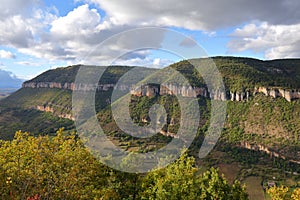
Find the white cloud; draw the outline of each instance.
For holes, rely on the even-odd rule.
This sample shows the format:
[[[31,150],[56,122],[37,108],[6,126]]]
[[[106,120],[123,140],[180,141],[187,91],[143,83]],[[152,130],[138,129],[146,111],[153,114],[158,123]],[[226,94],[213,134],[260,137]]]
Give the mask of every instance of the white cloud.
[[[62,36],[68,37],[76,35],[83,35],[87,34],[88,35],[98,31],[97,29],[100,24],[101,17],[100,16],[96,9],[89,9],[89,6],[86,4],[74,9],[73,11],[69,12],[66,16],[62,17],[60,17],[52,22],[52,26],[50,30],[52,34]]]
[[[250,24],[246,25],[242,28],[236,29],[232,35],[233,39],[228,43],[229,50],[235,52],[239,52],[247,50],[251,50],[255,52],[264,52],[267,59],[286,58],[291,58],[300,57],[300,24],[290,25],[271,25],[267,23],[262,23],[260,24]]]
[[[187,1],[173,0],[142,0],[144,1],[136,0],[85,0],[96,4],[100,7],[105,10],[108,16],[114,23],[119,24],[152,25],[181,27],[196,30],[207,30],[218,29],[224,27],[235,26],[245,22],[253,20],[266,21],[273,24],[290,24],[300,22],[300,11],[299,13],[300,3],[298,0],[267,0],[263,1],[259,0],[233,0],[229,1],[219,0],[210,1],[204,0],[191,0]]]
[[[160,68],[165,67],[175,62],[167,59],[155,58],[144,57],[146,58],[140,58],[136,57],[138,58],[127,59],[123,59],[117,60],[112,64],[117,65],[135,66],[151,67],[152,68]]]
[[[0,45],[15,48],[22,53],[52,61],[65,61],[73,63],[88,59],[93,63],[107,60],[113,57],[117,57],[128,48],[136,47],[147,39],[148,45],[159,48],[164,37],[164,33],[145,32],[144,34],[133,34],[129,36],[116,38],[115,43],[108,46],[95,48],[99,44],[113,35],[137,26],[157,26],[177,27],[202,31],[213,34],[221,28],[240,24],[254,20],[258,22],[265,21],[265,23],[258,24],[249,24],[235,31],[233,35],[234,39],[228,45],[231,51],[242,51],[250,49],[254,51],[264,51],[267,58],[285,56],[297,56],[297,52],[298,25],[292,25],[300,23],[300,14],[299,10],[300,0],[268,0],[264,1],[258,0],[249,1],[245,0],[234,0],[230,2],[222,0],[209,1],[199,0],[182,1],[176,0],[167,0],[163,1],[147,0],[142,1],[138,0],[80,0],[84,2],[95,3],[105,12],[107,16],[101,16],[96,9],[92,9],[87,4],[79,6],[64,16],[58,16],[57,8],[41,8],[40,0],[3,0],[0,10]],[[123,57],[122,62],[127,62],[147,63],[154,66],[163,64],[163,60],[147,60],[148,54],[137,53],[127,57]],[[182,40],[182,45],[189,46],[195,45]],[[30,62],[21,62],[18,64],[34,64]]]
[[[13,16],[24,26],[18,26],[20,30],[12,34],[7,31],[5,32],[10,34],[2,38],[2,44],[6,44],[13,47],[17,47],[19,52],[40,58],[45,58],[51,60],[65,60],[74,63],[78,62],[87,57],[91,60],[90,62],[100,61],[120,56],[126,49],[138,46],[139,43],[146,41],[152,46],[159,47],[164,37],[163,32],[159,33],[155,33],[150,31],[137,35],[133,32],[125,37],[120,36],[115,38],[112,44],[106,46],[96,47],[102,42],[111,36],[127,30],[133,28],[132,26],[119,26],[106,19],[102,21],[100,15],[96,9],[90,9],[88,5],[82,5],[69,12],[66,16],[56,17],[46,12],[42,12],[39,10],[34,14],[35,18],[19,21],[22,20],[19,16]],[[8,30],[17,24],[15,23],[4,23]],[[27,31],[26,41],[23,37],[20,41],[16,37],[19,35],[25,35],[26,29]],[[140,54],[135,54],[136,58],[145,56]],[[43,18],[47,19],[41,24]],[[32,21],[29,25],[28,21]],[[49,27],[47,31],[45,27]],[[9,38],[11,34],[13,38]]]
[[[39,0],[1,0],[0,15],[0,19],[2,20],[15,15],[19,15],[21,14],[24,16],[29,15],[31,11],[32,6],[39,3]]]
[[[52,21],[56,18],[55,15],[51,14],[50,10],[44,11],[35,7],[31,9],[30,14],[17,13],[14,15],[9,15],[0,21],[0,45],[12,47],[17,49],[24,48],[30,48],[35,45],[37,42],[41,41],[41,37],[43,37],[47,31],[47,27],[51,21]]]
[[[16,57],[12,52],[3,50],[0,50],[0,58],[11,59],[17,58]]]
[[[33,35],[30,29],[30,25],[19,15],[17,15],[0,21],[0,36],[1,34],[0,43],[1,45],[5,45],[15,47],[28,47],[30,43],[31,43],[33,39]]]
[[[161,61],[161,59],[159,58],[155,58],[153,61],[153,65],[158,66],[160,65]]]

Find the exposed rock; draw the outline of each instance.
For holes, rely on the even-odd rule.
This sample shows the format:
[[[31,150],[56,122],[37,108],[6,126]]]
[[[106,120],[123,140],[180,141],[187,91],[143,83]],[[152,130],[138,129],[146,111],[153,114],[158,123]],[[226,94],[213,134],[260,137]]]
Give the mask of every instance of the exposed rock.
[[[175,118],[171,118],[170,123],[168,124],[172,125],[176,125],[177,124],[177,120]]]
[[[173,133],[168,132],[161,130],[160,133],[161,134],[165,136],[169,136],[173,138],[179,138],[179,136]]]
[[[81,84],[69,83],[63,83],[65,84],[54,82],[37,82],[39,83],[33,82],[25,82],[27,83],[23,83],[22,87],[25,88],[54,88],[72,90],[82,90],[86,91],[99,90],[106,91],[112,88],[114,88],[114,84],[103,84],[99,85],[95,84],[85,84],[79,83]]]
[[[230,99],[231,101],[235,101],[235,92],[230,91]]]
[[[48,106],[37,106],[36,109],[41,111],[48,112],[49,112],[53,113],[54,112],[53,108],[52,108]]]
[[[150,120],[146,118],[142,118],[141,122],[142,121],[144,123],[149,123],[150,121]]]
[[[246,91],[244,90],[240,92],[233,91],[229,91],[228,95],[227,95],[219,90],[208,91],[207,88],[203,87],[182,86],[175,84],[160,85],[156,84],[144,85],[140,87],[134,87],[133,85],[129,85],[99,84],[101,85],[93,84],[82,84],[68,83],[46,82],[27,82],[22,85],[23,88],[55,88],[71,90],[78,90],[91,91],[95,90],[102,91],[107,91],[111,89],[117,89],[121,91],[125,91],[129,92],[133,95],[140,96],[147,96],[151,97],[159,95],[180,95],[184,97],[195,97],[199,96],[208,97],[215,100],[227,100],[227,96],[232,101],[248,101],[251,95],[249,90]],[[254,90],[253,95],[256,95],[258,93],[262,93],[273,98],[282,97],[290,102],[294,99],[300,99],[300,90],[290,90],[279,88],[273,87],[255,87]]]
[[[225,101],[227,100],[226,95],[226,93],[224,92],[219,91],[221,90],[213,90],[209,92],[210,96],[211,99],[216,100],[220,100]]]
[[[286,160],[286,157],[283,155],[272,150],[271,150],[265,146],[264,145],[256,144],[252,144],[248,142],[241,142],[240,146],[243,148],[245,148],[251,150],[267,153],[266,154],[270,155],[270,157],[274,157],[279,158]],[[290,159],[287,161],[295,163],[300,164],[300,161],[298,160],[294,160]]]
[[[281,97],[285,98],[286,100],[290,102],[294,99],[299,99],[300,97],[300,91],[298,90],[290,90],[279,88],[257,87],[259,88],[255,88],[254,93],[254,94],[258,93],[262,93],[266,95],[266,96],[270,96],[274,98]]]
[[[235,97],[236,101],[241,101],[240,94],[238,93],[236,93],[236,99]]]
[[[142,87],[132,89],[130,92],[132,95],[141,96],[150,96],[148,97],[159,95],[179,95],[185,97],[195,97],[199,96],[208,97],[208,96],[212,99],[225,101],[226,99],[226,94],[221,92],[220,91],[220,90],[209,91],[205,88],[196,87],[188,86],[182,86],[174,84],[170,84],[168,85],[161,85],[163,86],[157,85],[152,85],[140,86]]]
[[[53,113],[56,116],[62,118],[71,119],[69,120],[75,121],[75,118],[70,114],[63,113],[57,114],[55,114],[55,112],[53,108],[48,105],[44,105],[46,106],[36,106],[35,110],[36,109],[40,111]]]
[[[232,101],[248,101],[250,96],[250,92],[248,91],[236,92],[230,91],[229,94],[229,99]]]
[[[246,93],[246,101],[248,101],[250,96],[250,92],[248,90]]]

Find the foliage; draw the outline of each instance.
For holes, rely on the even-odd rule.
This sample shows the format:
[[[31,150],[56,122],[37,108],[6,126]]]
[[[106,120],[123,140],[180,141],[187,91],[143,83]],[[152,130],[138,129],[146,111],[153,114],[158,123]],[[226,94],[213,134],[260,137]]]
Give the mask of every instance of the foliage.
[[[145,178],[143,185],[144,190],[141,195],[141,199],[168,199],[172,200],[181,199],[236,199],[248,199],[248,196],[245,192],[245,188],[241,186],[237,181],[233,185],[229,185],[226,180],[218,175],[218,170],[212,168],[203,174],[199,176],[198,170],[195,166],[195,162],[194,158],[190,157],[185,153],[175,162],[167,167],[168,168],[162,170],[158,170],[148,174]]]
[[[259,163],[263,166],[267,156],[251,151],[236,149],[236,145],[244,141],[263,145],[272,150],[279,151],[289,159],[298,160],[300,147],[300,126],[299,115],[300,111],[299,100],[288,102],[282,98],[275,99],[261,95],[257,95],[246,102],[228,102],[226,125],[223,134],[221,145],[225,144],[234,145],[231,150],[225,149],[237,161],[248,166],[253,166]],[[53,135],[60,126],[72,131],[74,127],[72,121],[53,116],[63,114],[70,114],[72,106],[72,91],[52,88],[23,88],[0,102],[0,138],[9,140],[13,138],[12,133],[20,129],[29,131],[31,135]],[[157,170],[157,179],[153,180],[154,175],[146,175],[146,183],[141,176],[113,171],[109,171],[100,164],[95,161],[92,165],[101,166],[105,172],[97,172],[99,176],[106,176],[99,182],[92,182],[86,187],[96,188],[89,198],[98,197],[105,199],[133,199],[141,195],[149,195],[143,198],[150,198],[156,191],[146,190],[145,185],[160,188],[161,198],[170,197],[170,193],[186,195],[186,199],[204,190],[189,191],[188,188],[199,187],[197,183],[205,184],[205,176],[193,171],[196,167],[190,167],[191,171],[185,170],[187,166],[177,160],[178,166],[171,166],[165,170]],[[227,91],[253,90],[254,86],[274,86],[286,88],[300,88],[300,60],[295,59],[267,61],[245,58],[223,57],[212,58],[222,75]],[[39,195],[48,195],[46,187],[54,182],[57,189],[66,187],[59,179],[72,171],[67,163],[63,165],[70,171],[64,171],[53,163],[59,155],[63,156],[64,152],[50,154],[50,151],[59,152],[59,148],[53,148],[60,145],[49,137],[39,137],[35,139],[30,136],[23,137],[22,141],[33,140],[25,144],[38,146],[37,150],[32,149],[22,143],[22,147],[29,157],[26,161],[20,160],[25,163],[19,166],[20,171],[24,170],[26,165],[32,166],[33,155],[29,156],[32,151],[37,156],[38,170],[42,171],[35,175],[21,173],[22,176],[16,178],[17,167],[13,168],[14,175],[2,177],[2,182],[16,184],[14,194],[25,194],[33,197],[36,195],[32,184],[26,179],[25,174],[38,185]],[[162,147],[172,139],[159,134],[149,139],[139,140],[121,132],[116,126],[106,105],[112,91],[108,91],[96,93],[96,111],[106,133],[110,136],[127,150],[136,149],[146,152]],[[154,98],[142,97],[133,97],[131,107],[133,120],[141,125],[148,125],[141,120],[148,117],[149,108],[156,103],[163,104],[168,114],[168,124],[163,130],[176,133],[180,124],[169,125],[172,119],[180,119],[180,106],[175,98],[169,95]],[[60,68],[46,72],[32,80],[32,82],[74,82],[79,66],[71,66],[66,68]],[[202,77],[187,61],[181,61],[170,66],[182,73],[193,86],[205,87]],[[206,130],[209,116],[209,100],[199,98],[200,112],[203,119],[200,123],[198,135],[191,149],[196,152],[199,148]],[[109,67],[100,81],[101,84],[108,83],[116,83],[120,76],[133,68],[121,66]],[[273,162],[272,167],[293,172],[299,170],[299,165],[295,164],[291,166],[281,159],[269,159]],[[12,148],[16,141],[7,142],[1,142],[1,149],[6,146],[12,157],[17,153],[19,143]],[[36,106],[45,106],[50,106],[54,111],[54,115],[50,113],[43,113],[35,110]],[[7,164],[5,162],[15,165],[16,159],[11,162],[3,154],[0,168],[6,173]],[[52,180],[48,176],[34,180],[39,176],[51,171],[57,171],[59,178]],[[188,189],[172,191],[171,185],[177,181]],[[191,182],[177,177],[171,173],[191,177]],[[212,184],[224,183],[223,178],[219,177]],[[41,146],[46,145],[49,151],[39,149],[38,141]],[[215,172],[209,171],[207,177],[215,177]],[[85,188],[84,178],[78,178]],[[223,192],[234,185],[218,190]],[[17,189],[26,186],[26,192]],[[72,193],[68,198],[79,197]],[[86,151],[81,146],[76,151]],[[9,195],[9,190],[4,190],[3,194]],[[49,160],[41,157],[45,154]],[[40,156],[35,151],[42,151]],[[54,191],[50,194],[56,198]],[[44,162],[51,168],[44,166]],[[159,179],[159,175],[166,179]],[[261,171],[267,173],[266,169]],[[64,155],[68,159],[72,159]]]
[[[218,175],[218,171],[213,168],[201,175],[195,165],[194,159],[185,153],[182,157],[165,169],[162,169],[143,175],[125,173],[113,170],[98,162],[83,145],[75,133],[67,133],[60,129],[55,137],[51,138],[47,136],[32,137],[27,133],[17,132],[13,141],[0,141],[0,198],[5,199],[116,199],[227,199],[247,199],[247,195],[244,188],[237,182],[230,186],[226,180]]]
[[[33,109],[11,108],[7,108],[0,111],[0,139],[8,140],[12,140],[14,136],[14,132],[21,130],[29,131],[31,135],[54,135],[57,130],[61,127],[65,127],[66,130],[74,130],[74,122],[68,119],[61,118],[53,115],[53,114],[47,112],[43,112]]]
[[[37,195],[43,199],[89,199],[102,196],[105,192],[102,187],[107,185],[106,175],[109,171],[106,167],[98,163],[82,145],[80,141],[77,139],[75,134],[65,134],[62,129],[57,132],[57,136],[52,139],[47,136],[32,137],[27,133],[17,132],[13,141],[1,141],[0,156],[0,182],[1,199],[25,199]]]
[[[267,188],[267,193],[271,196],[272,200],[282,200],[286,199],[288,191],[289,191],[289,188],[284,186],[277,187],[275,186],[273,187],[272,187],[268,189]]]
[[[297,188],[295,189],[291,192],[288,191],[291,189],[285,186],[278,186],[280,187],[275,186],[267,189],[267,193],[271,196],[272,200],[299,200],[300,198],[300,188]]]
[[[299,69],[300,61],[296,59],[290,59],[270,61],[263,61],[255,59],[250,58],[228,57],[214,57],[213,60],[224,78],[225,84],[228,89],[229,87],[231,91],[240,91],[243,89],[252,89],[256,86],[272,86],[290,88],[292,89],[300,87],[299,77],[300,73]]]
[[[73,83],[75,80],[77,73],[81,66],[82,67],[96,67],[102,69],[106,68],[100,80],[100,84],[107,84],[116,83],[119,78],[125,73],[134,67],[124,66],[107,66],[109,67],[101,66],[92,66],[76,65],[72,65],[74,66],[62,67],[58,68],[47,71],[36,77],[24,83],[33,82],[37,83],[42,82],[47,82],[68,83]],[[145,72],[146,71],[150,69],[144,68]]]
[[[293,192],[291,196],[291,199],[294,200],[300,200],[300,188],[296,188]]]
[[[267,189],[267,193],[271,196],[272,200],[299,200],[300,198],[300,188],[297,188],[295,189],[291,192],[289,192],[290,188],[287,187],[282,185],[283,186],[276,187],[278,186],[274,186],[272,187]]]

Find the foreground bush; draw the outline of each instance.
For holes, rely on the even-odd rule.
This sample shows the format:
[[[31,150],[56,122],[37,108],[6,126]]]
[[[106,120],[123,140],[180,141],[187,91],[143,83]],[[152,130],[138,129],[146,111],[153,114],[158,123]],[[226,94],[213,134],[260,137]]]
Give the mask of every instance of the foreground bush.
[[[285,186],[278,186],[280,187],[275,186],[267,189],[267,193],[270,195],[272,200],[300,200],[300,188],[298,188],[294,189],[291,193],[290,188],[289,188]]]
[[[194,159],[186,154],[165,169],[157,170],[146,175],[141,175],[124,173],[110,169],[96,160],[83,145],[75,134],[68,134],[60,129],[55,137],[42,136],[36,137],[31,136],[27,133],[17,132],[13,141],[0,141],[0,199],[29,199],[33,200],[48,199],[246,199],[248,198],[244,188],[237,182],[230,186],[223,177],[220,177],[215,169],[210,170],[201,175],[195,165]]]

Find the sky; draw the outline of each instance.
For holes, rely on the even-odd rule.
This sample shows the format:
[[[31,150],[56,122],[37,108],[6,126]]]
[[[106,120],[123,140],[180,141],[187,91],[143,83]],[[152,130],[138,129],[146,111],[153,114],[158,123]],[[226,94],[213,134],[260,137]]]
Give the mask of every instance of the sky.
[[[86,64],[103,64],[112,52],[116,53],[126,49],[128,45],[151,38],[151,42],[159,47],[165,40],[165,33],[141,34],[135,37],[118,41],[113,45],[105,47],[102,51],[98,51],[89,59],[85,59],[96,46],[114,35],[136,28],[151,27],[158,27],[181,33],[197,42],[206,51],[208,56],[234,56],[251,57],[265,60],[287,58],[300,58],[300,0],[227,0],[213,0],[209,1],[199,0],[180,1],[176,0],[52,0],[1,0],[0,13],[0,81],[7,80],[7,77],[27,80],[49,69],[81,63]],[[150,50],[144,49],[121,57],[117,60],[116,64],[137,65],[159,68],[182,59],[180,56],[158,50]]]

